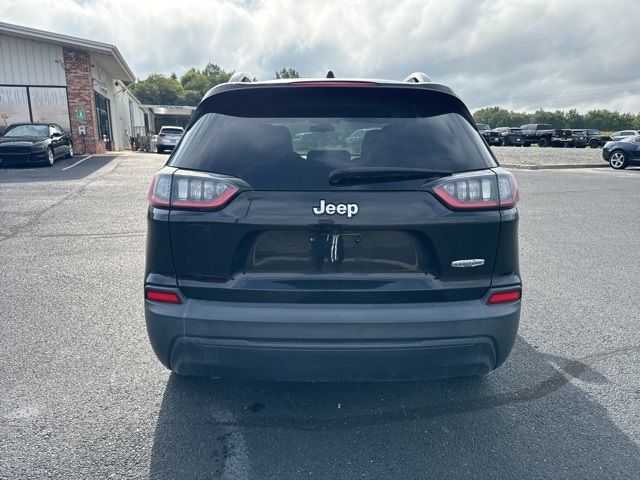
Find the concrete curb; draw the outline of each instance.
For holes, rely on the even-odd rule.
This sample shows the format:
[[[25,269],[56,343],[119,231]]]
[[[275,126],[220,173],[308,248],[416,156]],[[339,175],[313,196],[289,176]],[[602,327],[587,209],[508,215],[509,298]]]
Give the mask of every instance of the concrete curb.
[[[119,151],[110,151],[96,154],[92,154],[92,157],[98,158],[101,157],[107,157],[105,156],[112,157],[116,157],[124,154],[127,152]]]
[[[501,163],[500,166],[505,168],[512,169],[534,170],[551,169],[569,169],[592,168],[599,168],[610,167],[608,163],[604,163],[592,164],[563,164],[541,165],[517,164],[513,164]]]

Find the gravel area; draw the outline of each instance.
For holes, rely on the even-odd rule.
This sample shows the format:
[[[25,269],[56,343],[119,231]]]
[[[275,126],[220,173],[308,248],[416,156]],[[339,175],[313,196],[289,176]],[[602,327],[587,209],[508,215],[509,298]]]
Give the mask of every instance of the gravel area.
[[[506,167],[515,168],[535,169],[544,168],[570,168],[593,167],[604,167],[609,165],[602,159],[602,149],[580,148],[555,148],[553,147],[543,148],[533,146],[529,147],[491,147],[496,156],[501,164]]]

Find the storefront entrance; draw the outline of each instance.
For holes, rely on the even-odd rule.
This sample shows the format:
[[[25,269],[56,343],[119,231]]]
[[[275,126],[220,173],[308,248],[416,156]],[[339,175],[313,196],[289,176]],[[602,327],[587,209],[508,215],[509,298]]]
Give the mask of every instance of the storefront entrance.
[[[106,150],[111,151],[112,149],[112,138],[110,108],[110,101],[105,97],[95,92],[96,115],[98,139],[104,141]]]

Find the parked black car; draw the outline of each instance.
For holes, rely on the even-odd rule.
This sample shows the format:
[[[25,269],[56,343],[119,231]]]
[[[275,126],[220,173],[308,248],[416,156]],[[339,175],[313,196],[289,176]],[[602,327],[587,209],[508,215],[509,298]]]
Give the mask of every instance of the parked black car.
[[[602,132],[596,129],[591,129],[587,128],[582,130],[586,135],[588,140],[588,144],[590,148],[596,148],[604,146],[605,143],[612,140],[610,136],[602,134]]]
[[[0,135],[0,166],[20,166],[36,164],[50,166],[54,164],[55,160],[61,157],[73,157],[73,146],[70,134],[57,124],[35,123],[20,123],[11,125]]]
[[[571,133],[570,134],[571,141],[566,145],[569,147],[581,148],[585,148],[588,144],[588,138],[584,130],[580,129],[573,129],[567,131]]]
[[[502,139],[499,133],[493,131],[489,125],[480,123],[476,125],[478,130],[482,135],[485,139],[489,145],[498,146],[502,145]]]
[[[524,142],[524,138],[521,128],[505,127],[499,127],[494,129],[501,137],[501,145],[506,146],[523,146]]]
[[[534,143],[536,143],[541,147],[555,146],[559,147],[563,147],[571,142],[571,134],[569,130],[554,129],[550,124],[527,124],[520,127],[524,137],[524,146],[529,146]]]
[[[603,148],[602,155],[605,161],[609,162],[611,167],[618,170],[624,169],[628,166],[640,166],[640,134],[632,137],[626,137],[622,140],[618,141],[611,141],[606,143]]]
[[[484,374],[505,362],[516,337],[520,313],[521,283],[518,262],[518,191],[513,175],[501,168],[478,132],[468,108],[448,87],[428,82],[424,74],[414,74],[404,81],[325,79],[291,79],[252,83],[248,75],[234,74],[244,80],[216,85],[196,108],[182,140],[165,167],[155,174],[149,190],[148,227],[144,289],[146,322],[151,344],[161,363],[179,374],[279,380],[392,380]],[[359,129],[367,129],[359,149],[349,153],[346,140]],[[293,144],[292,136],[308,132],[316,134],[313,147]]]

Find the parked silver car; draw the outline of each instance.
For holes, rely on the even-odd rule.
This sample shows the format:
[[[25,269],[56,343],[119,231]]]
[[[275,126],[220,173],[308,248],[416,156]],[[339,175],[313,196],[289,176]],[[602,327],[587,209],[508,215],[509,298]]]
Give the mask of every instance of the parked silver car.
[[[611,137],[611,141],[619,141],[629,137],[640,135],[640,131],[634,130],[623,130],[625,131],[620,131],[613,133]]]
[[[184,129],[182,127],[174,126],[163,126],[160,130],[157,137],[156,148],[158,153],[162,153],[167,149],[173,150],[181,138],[184,133]]]

